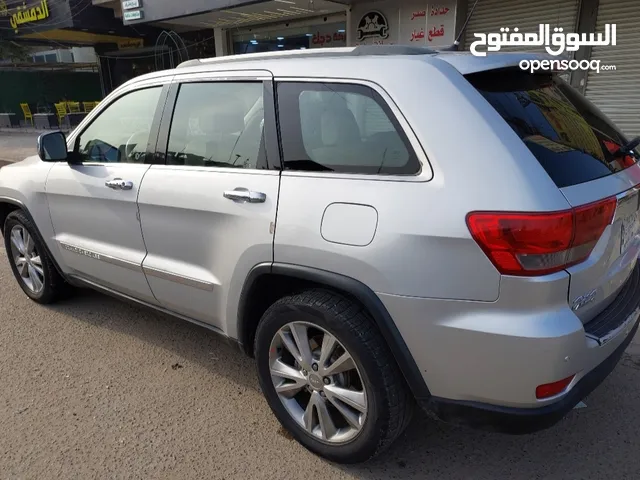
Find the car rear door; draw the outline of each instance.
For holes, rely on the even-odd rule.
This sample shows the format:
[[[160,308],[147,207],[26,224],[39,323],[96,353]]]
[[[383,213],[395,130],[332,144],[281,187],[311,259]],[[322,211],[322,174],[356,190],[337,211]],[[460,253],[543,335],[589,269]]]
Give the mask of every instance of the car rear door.
[[[593,248],[586,259],[566,268],[570,276],[569,305],[582,322],[589,325],[586,332],[600,340],[621,325],[601,325],[595,329],[589,322],[614,302],[637,266],[637,258],[640,251],[640,222],[638,186],[640,179],[639,153],[636,149],[623,154],[620,150],[631,141],[601,112],[574,89],[554,75],[546,74],[534,76],[521,72],[515,74],[489,71],[466,76],[520,137],[556,184],[573,209],[575,226],[579,222],[589,230],[589,225],[605,220],[605,224],[590,231],[598,233],[591,238],[581,240],[582,247]]]
[[[159,136],[156,157],[166,158],[165,164],[151,166],[143,181],[138,200],[143,233],[148,253],[142,265],[153,293],[162,306],[174,312],[216,327],[231,336],[235,336],[235,324],[225,325],[226,317],[234,318],[242,285],[252,267],[260,263],[273,261],[273,239],[279,190],[279,156],[275,122],[272,76],[268,70],[181,75],[174,79]]]
[[[103,102],[99,110],[69,138],[69,144],[74,146],[69,156],[73,163],[57,162],[50,171],[46,184],[46,193],[55,235],[65,265],[71,270],[71,274],[99,285],[150,303],[156,303],[142,270],[142,261],[146,255],[136,202],[142,180],[150,165],[149,145],[155,145],[162,107],[169,87],[170,77],[130,88]]]

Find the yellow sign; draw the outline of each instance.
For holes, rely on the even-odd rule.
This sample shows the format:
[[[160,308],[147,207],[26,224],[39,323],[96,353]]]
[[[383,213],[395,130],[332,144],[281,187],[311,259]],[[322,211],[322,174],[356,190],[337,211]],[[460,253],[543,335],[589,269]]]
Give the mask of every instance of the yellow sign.
[[[5,0],[0,0],[0,16],[4,17],[8,16],[8,11]]]
[[[123,39],[125,40],[120,40],[117,42],[119,51],[120,50],[131,49],[141,48],[143,45],[143,39]]]
[[[10,22],[11,27],[14,29],[15,33],[18,33],[18,25],[38,21],[49,17],[49,13],[47,0],[42,0],[39,5],[40,6],[29,8],[23,3],[23,5],[16,8],[16,12],[11,15]]]

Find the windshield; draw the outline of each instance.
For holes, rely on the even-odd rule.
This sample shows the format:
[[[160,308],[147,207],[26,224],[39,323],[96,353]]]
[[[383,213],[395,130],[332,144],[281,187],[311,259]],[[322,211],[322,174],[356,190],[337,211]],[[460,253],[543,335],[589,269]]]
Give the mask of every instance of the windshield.
[[[476,73],[466,77],[489,102],[519,136],[559,188],[565,187],[593,180],[618,172],[635,164],[640,156],[636,150],[629,155],[613,155],[622,147],[629,143],[629,139],[603,114],[573,88],[556,75],[532,75],[521,70],[508,69]]]

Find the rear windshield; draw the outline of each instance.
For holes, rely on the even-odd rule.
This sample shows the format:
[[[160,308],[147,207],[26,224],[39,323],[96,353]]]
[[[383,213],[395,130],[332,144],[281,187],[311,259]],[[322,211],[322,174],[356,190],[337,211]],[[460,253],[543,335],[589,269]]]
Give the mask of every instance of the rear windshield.
[[[520,70],[505,69],[473,74],[466,77],[489,102],[520,137],[559,188],[565,187],[593,180],[618,172],[635,164],[640,156],[636,150],[630,155],[617,155],[619,148],[627,144],[630,140],[603,114],[574,89],[555,74],[534,75]]]

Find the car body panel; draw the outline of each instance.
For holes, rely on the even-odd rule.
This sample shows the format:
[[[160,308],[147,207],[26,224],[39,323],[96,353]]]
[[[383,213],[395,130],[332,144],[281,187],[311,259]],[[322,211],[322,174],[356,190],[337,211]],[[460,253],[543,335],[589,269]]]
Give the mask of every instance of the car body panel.
[[[226,305],[235,298],[236,309],[241,286],[236,292],[231,289],[232,280],[236,275],[244,279],[256,264],[273,261],[273,233],[278,197],[279,177],[277,172],[170,166],[152,166],[144,179],[139,200],[141,222],[148,253],[143,264],[152,291],[163,306],[169,309],[215,326],[235,338],[237,330],[235,324],[226,323]],[[241,187],[267,194],[266,202],[258,204],[238,203],[223,197],[223,192]]]
[[[335,81],[367,85],[379,92],[395,113],[409,138],[416,137],[413,145],[422,161],[423,170],[419,175],[397,177],[350,175],[317,172],[283,172],[275,249],[275,261],[328,269],[355,278],[379,292],[420,297],[494,301],[499,297],[500,276],[472,238],[465,222],[466,214],[473,210],[503,210],[542,211],[567,209],[569,205],[564,197],[518,137],[470,84],[447,62],[405,60],[402,65],[392,65],[396,60],[388,60],[390,72],[402,67],[404,76],[380,74],[384,79],[384,90],[379,84],[341,78]],[[335,202],[356,203],[373,206],[378,212],[378,225],[375,238],[367,247],[352,247],[327,243],[320,234],[321,216],[328,205]],[[456,109],[447,106],[447,98],[457,97]],[[423,88],[420,78],[430,78],[429,88]],[[276,77],[276,82],[300,80],[296,78]],[[451,149],[462,142],[469,148]],[[514,163],[513,155],[523,158],[522,162]],[[464,275],[450,275],[462,271],[469,272]],[[486,172],[500,172],[490,176]]]
[[[144,175],[150,165],[121,163],[97,165],[75,165],[59,162],[51,169],[46,183],[47,197],[56,240],[60,248],[61,262],[74,274],[96,280],[108,287],[151,303],[157,303],[140,266],[147,253],[138,216],[137,198]],[[120,178],[133,182],[132,190],[116,190],[106,187],[105,181]]]
[[[586,337],[581,323],[568,306],[566,295],[569,283],[569,275],[563,271],[542,280],[530,280],[524,290],[521,279],[502,277],[500,299],[493,303],[418,298],[379,294],[381,300],[393,318],[402,320],[396,323],[433,396],[447,399],[476,402],[487,405],[497,405],[533,409],[553,404],[594,368],[606,359],[623,343],[638,320],[638,312],[630,319],[630,323],[605,345]],[[575,374],[575,378],[564,393],[545,400],[538,400],[535,395],[536,386],[566,378]]]
[[[640,181],[640,165],[636,164],[618,173],[592,181],[561,189],[570,204],[577,206],[594,202],[607,197],[618,197],[618,204],[612,224],[607,228],[587,261],[568,268],[572,278],[569,293],[569,305],[575,305],[575,312],[584,323],[588,322],[611,303],[628,278],[636,263],[640,248],[640,238],[630,239],[627,247],[622,252],[621,247],[623,222],[638,215],[639,198],[636,186]],[[590,295],[588,302],[581,305],[576,302],[586,295]]]
[[[42,162],[37,156],[31,156],[22,161],[3,166],[0,170],[0,202],[6,202],[21,206],[29,213],[35,222],[43,239],[54,256],[59,257],[58,247],[54,239],[55,235],[49,212],[49,208],[46,195],[45,186],[46,179],[54,164]],[[65,268],[61,264],[59,268]]]
[[[166,308],[210,325],[232,338],[237,338],[237,312],[242,283],[255,265],[273,261],[273,245],[280,180],[279,172],[272,169],[256,169],[171,165],[153,165],[145,177],[142,190],[138,200],[143,233],[148,253],[142,264],[150,286],[157,299]],[[235,81],[260,83],[263,88],[262,107],[265,123],[275,126],[275,114],[270,72],[266,70],[205,73],[175,76],[166,111],[173,112],[175,102],[179,101],[178,86],[192,82],[209,83]],[[279,150],[275,129],[266,124],[263,130],[268,163],[272,167],[279,162]],[[225,198],[224,193],[238,188],[261,193],[267,197],[264,203],[245,203]],[[157,148],[157,158],[165,158],[170,129],[171,115],[166,113],[163,117]]]

